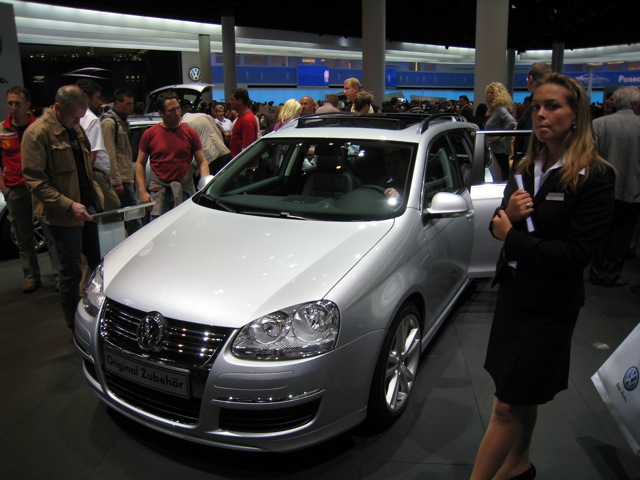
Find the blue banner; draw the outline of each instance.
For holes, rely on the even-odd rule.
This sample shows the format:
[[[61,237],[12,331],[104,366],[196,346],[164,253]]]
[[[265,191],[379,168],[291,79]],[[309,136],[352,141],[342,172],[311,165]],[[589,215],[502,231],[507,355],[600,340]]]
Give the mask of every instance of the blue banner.
[[[590,79],[592,87],[598,89],[610,87],[614,88],[628,86],[640,86],[640,72],[632,71],[610,71],[608,72],[595,72],[591,73],[581,72],[566,72],[567,75],[575,78],[579,81],[586,87],[588,86]]]
[[[238,84],[264,86],[341,87],[346,79],[353,77],[362,80],[362,69],[349,69],[331,68],[320,65],[300,65],[295,67],[238,66],[236,76]],[[463,90],[474,90],[474,73],[429,72],[401,71],[395,68],[385,68],[385,87],[390,88],[458,89]],[[610,71],[589,73],[583,72],[566,72],[566,74],[577,79],[587,88],[590,80],[593,90],[612,89],[624,86],[640,86],[640,71]],[[224,83],[223,70],[222,66],[212,66],[212,83],[220,85]],[[514,87],[518,89],[526,89],[526,74],[515,74]]]

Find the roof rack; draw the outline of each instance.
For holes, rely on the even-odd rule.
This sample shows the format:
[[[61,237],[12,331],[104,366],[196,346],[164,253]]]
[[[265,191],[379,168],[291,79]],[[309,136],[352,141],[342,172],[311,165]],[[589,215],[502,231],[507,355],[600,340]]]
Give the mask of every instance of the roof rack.
[[[444,112],[436,113],[406,113],[400,112],[367,114],[363,114],[347,112],[310,115],[298,118],[296,128],[333,127],[371,128],[393,130],[402,130],[413,125],[420,125],[420,133],[424,132],[431,121],[448,118],[452,121],[465,121],[463,117],[457,114]]]
[[[298,118],[297,124],[297,128],[322,127],[347,127],[370,128],[393,130],[400,130],[406,128],[406,125],[395,119],[382,114],[362,114],[347,112],[335,113],[311,115]]]
[[[466,121],[463,117],[457,114],[444,112],[434,113],[416,112],[406,113],[402,112],[380,113],[367,113],[337,112],[309,115],[298,118],[296,128],[332,127],[375,128],[389,130],[402,130],[413,125],[418,125],[421,133],[428,128],[430,121],[448,119],[452,121],[462,122]]]
[[[427,130],[428,127],[431,122],[440,120],[447,119],[453,122],[468,122],[462,115],[456,113],[450,112],[437,112],[439,113],[429,114],[428,116],[422,123],[420,131],[422,133]]]

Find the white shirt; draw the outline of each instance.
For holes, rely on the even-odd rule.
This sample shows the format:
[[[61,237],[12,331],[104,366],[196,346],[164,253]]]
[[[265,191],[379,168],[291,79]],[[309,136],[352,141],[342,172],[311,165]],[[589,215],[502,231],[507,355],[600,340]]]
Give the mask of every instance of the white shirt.
[[[543,172],[543,167],[546,161],[547,151],[543,150],[540,154],[534,161],[534,191],[533,196],[535,196],[539,190],[541,186],[548,177],[552,171],[560,168],[564,166],[565,160],[565,156],[563,156],[553,165],[545,172]],[[579,171],[579,175],[585,175],[586,171],[584,168]]]
[[[104,143],[99,119],[88,107],[86,113],[79,123],[85,131],[91,146],[91,152],[96,152],[96,158],[94,166],[109,176],[110,170],[110,159]]]
[[[215,122],[222,127],[222,130],[226,133],[231,133],[231,131],[233,126],[232,121],[225,117],[221,120],[216,117],[217,118],[214,118]]]

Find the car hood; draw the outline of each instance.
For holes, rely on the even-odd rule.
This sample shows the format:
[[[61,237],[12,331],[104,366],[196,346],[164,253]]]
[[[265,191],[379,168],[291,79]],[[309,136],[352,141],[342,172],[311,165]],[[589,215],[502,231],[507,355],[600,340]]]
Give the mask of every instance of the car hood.
[[[194,322],[237,328],[265,314],[303,302],[321,299],[390,229],[395,221],[355,222],[310,221],[252,216],[217,211],[188,202],[157,219],[119,245],[105,257],[104,270],[105,295],[109,298],[143,311],[157,311],[166,317]]]

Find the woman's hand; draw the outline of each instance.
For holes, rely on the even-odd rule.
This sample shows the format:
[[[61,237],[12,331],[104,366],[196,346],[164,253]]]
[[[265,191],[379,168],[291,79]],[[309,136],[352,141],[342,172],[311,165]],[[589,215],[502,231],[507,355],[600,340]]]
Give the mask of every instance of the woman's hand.
[[[503,241],[505,240],[508,233],[512,227],[512,223],[507,215],[504,210],[499,210],[492,220],[493,235],[500,240]]]
[[[510,198],[508,204],[505,210],[505,212],[511,222],[521,221],[533,213],[533,201],[529,193],[519,188]]]

